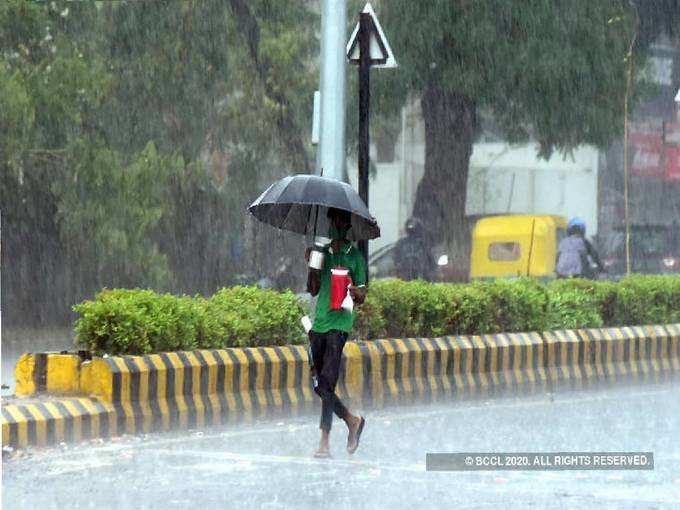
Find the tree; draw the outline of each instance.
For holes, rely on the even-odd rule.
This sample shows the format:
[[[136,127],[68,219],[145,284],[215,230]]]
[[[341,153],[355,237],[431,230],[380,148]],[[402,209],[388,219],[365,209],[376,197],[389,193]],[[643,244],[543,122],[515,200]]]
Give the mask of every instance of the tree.
[[[175,288],[207,293],[224,284],[228,274],[248,269],[249,260],[241,255],[245,241],[245,207],[267,183],[285,173],[309,170],[307,125],[311,117],[309,96],[298,91],[313,90],[316,16],[306,10],[305,2],[235,1],[210,0],[198,2],[144,2],[106,4],[106,37],[114,69],[113,96],[102,113],[102,124],[111,144],[129,153],[140,150],[144,141],[152,139],[163,152],[181,149],[184,167],[169,176],[167,205],[159,226],[158,240],[163,253],[167,253]],[[263,231],[258,246],[271,242],[272,232]]]
[[[31,325],[62,319],[65,306],[53,305],[63,299],[67,278],[63,270],[67,259],[67,250],[60,237],[58,216],[59,198],[52,188],[69,179],[69,168],[66,162],[67,147],[82,135],[86,128],[85,115],[100,104],[108,77],[100,59],[91,58],[88,41],[96,41],[94,4],[47,5],[15,0],[0,3],[0,202],[3,213],[2,288],[3,308],[11,311],[9,325],[20,317]]]
[[[246,205],[275,176],[308,168],[308,128],[311,106],[310,96],[297,92],[314,89],[317,15],[307,10],[304,0],[286,1],[256,0],[245,3],[205,0],[82,2],[10,0],[0,3],[0,201],[3,211],[3,267],[13,267],[3,279],[3,308],[12,310],[10,326],[23,322],[33,324],[63,322],[71,305],[105,286],[147,286],[162,290],[209,293],[228,283],[232,275],[251,265],[252,257],[244,257]]]
[[[539,154],[546,157],[554,150],[567,151],[584,142],[604,147],[614,135],[621,131],[625,82],[624,58],[632,35],[632,15],[628,3],[622,0],[579,0],[571,2],[549,2],[542,0],[491,0],[482,2],[441,0],[430,2],[392,0],[382,4],[381,17],[400,65],[396,73],[383,73],[376,78],[376,91],[397,106],[412,96],[420,99],[425,128],[425,173],[417,191],[414,213],[427,225],[430,243],[445,239],[460,256],[468,253],[469,241],[466,233],[464,217],[468,169],[472,146],[479,129],[480,111],[490,113],[508,141],[517,142],[533,139],[539,143]]]

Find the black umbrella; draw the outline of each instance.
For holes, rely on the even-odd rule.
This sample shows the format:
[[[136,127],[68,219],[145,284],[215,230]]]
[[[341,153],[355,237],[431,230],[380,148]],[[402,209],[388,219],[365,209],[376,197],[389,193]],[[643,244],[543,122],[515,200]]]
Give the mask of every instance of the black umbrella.
[[[351,227],[346,237],[351,240],[372,239],[380,237],[380,230],[376,221],[370,214],[367,207],[352,187],[345,183],[334,179],[312,175],[303,174],[285,177],[273,184],[256,200],[249,207],[249,211],[259,220],[278,228],[304,234],[316,235],[317,229],[322,236],[327,233],[329,226],[327,213],[330,208],[340,209],[351,213]]]

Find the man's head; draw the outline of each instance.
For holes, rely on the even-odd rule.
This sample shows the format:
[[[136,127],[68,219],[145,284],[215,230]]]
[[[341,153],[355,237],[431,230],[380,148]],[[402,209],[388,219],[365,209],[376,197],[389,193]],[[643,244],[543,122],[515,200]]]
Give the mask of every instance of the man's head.
[[[407,235],[414,236],[420,236],[424,234],[424,227],[422,223],[419,218],[415,217],[410,217],[405,224],[405,228]]]
[[[330,208],[328,211],[327,216],[329,220],[329,230],[328,235],[333,241],[345,239],[347,233],[351,226],[351,213],[347,211],[334,208]]]

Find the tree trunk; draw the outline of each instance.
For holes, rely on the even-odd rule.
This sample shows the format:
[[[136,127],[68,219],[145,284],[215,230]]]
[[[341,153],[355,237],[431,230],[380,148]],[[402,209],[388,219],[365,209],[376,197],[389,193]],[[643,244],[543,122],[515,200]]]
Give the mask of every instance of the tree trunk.
[[[462,274],[467,274],[470,245],[469,229],[465,220],[465,207],[469,162],[472,152],[472,146],[477,126],[476,104],[468,97],[431,86],[424,91],[422,99],[422,111],[425,127],[425,172],[417,190],[413,215],[422,221],[426,228],[428,244],[432,246],[440,242],[446,242],[449,246],[450,252],[457,264],[465,266],[459,268]]]

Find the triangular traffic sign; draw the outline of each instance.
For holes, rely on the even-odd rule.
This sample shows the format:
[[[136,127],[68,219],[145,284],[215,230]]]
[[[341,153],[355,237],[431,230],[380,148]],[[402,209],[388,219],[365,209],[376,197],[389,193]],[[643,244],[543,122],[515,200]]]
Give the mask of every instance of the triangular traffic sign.
[[[388,41],[383,31],[379,21],[370,3],[367,3],[362,12],[370,15],[373,22],[372,27],[369,47],[370,49],[371,66],[378,68],[396,68],[397,64]],[[358,22],[353,32],[347,45],[347,56],[351,64],[359,64],[359,59],[360,55],[358,38],[359,28]]]

